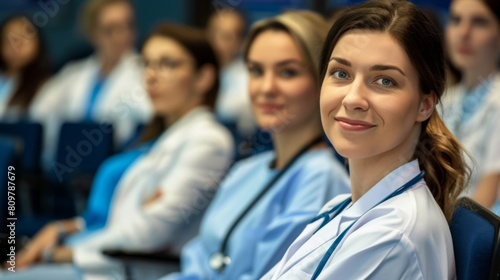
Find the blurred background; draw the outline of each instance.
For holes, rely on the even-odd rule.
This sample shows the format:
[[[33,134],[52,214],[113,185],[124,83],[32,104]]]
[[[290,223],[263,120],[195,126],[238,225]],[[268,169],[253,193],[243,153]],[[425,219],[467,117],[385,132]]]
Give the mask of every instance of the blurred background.
[[[134,0],[133,2],[136,12],[136,18],[139,35],[138,45],[140,45],[144,38],[153,27],[160,22],[168,21],[186,24],[198,27],[204,27],[211,12],[226,8],[233,8],[241,11],[245,16],[250,24],[259,19],[276,15],[285,10],[292,9],[309,9],[320,13],[327,17],[337,9],[350,5],[362,2],[361,0],[232,0],[148,0],[144,1]],[[24,13],[39,27],[45,38],[47,49],[53,70],[58,71],[66,62],[87,56],[91,53],[92,49],[81,33],[78,23],[80,8],[86,1],[82,0],[0,0],[0,22],[13,13]],[[438,18],[441,24],[444,24],[450,0],[416,0],[412,2],[427,10],[433,11]]]

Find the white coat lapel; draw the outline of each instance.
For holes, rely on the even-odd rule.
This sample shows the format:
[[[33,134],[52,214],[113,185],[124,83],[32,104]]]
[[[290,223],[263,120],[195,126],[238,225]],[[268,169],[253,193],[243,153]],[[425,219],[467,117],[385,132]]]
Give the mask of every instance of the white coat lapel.
[[[92,56],[84,61],[81,69],[75,69],[75,72],[69,77],[67,93],[63,93],[69,95],[66,99],[68,101],[68,105],[66,115],[67,120],[79,120],[83,117],[86,110],[89,102],[88,97],[97,74],[98,70],[97,60],[95,56]]]
[[[331,242],[339,235],[342,224],[352,221],[354,219],[350,217],[349,218],[345,217],[341,214],[329,222],[329,223],[319,230],[318,229],[324,219],[321,219],[308,226],[297,240],[296,247],[293,255],[287,263],[282,273],[283,274],[302,260],[321,247],[326,243]],[[344,211],[348,212],[350,209]],[[295,242],[291,245],[294,246]],[[325,252],[321,252],[322,255]]]
[[[356,203],[346,209],[322,228],[315,233],[321,223],[322,219],[308,226],[297,240],[293,243],[289,250],[291,257],[284,267],[284,269],[280,274],[282,275],[299,262],[318,249],[327,242],[331,243],[341,232],[362,215],[416,175],[420,172],[417,159],[411,162],[407,163],[388,174],[359,199]],[[329,211],[335,204],[322,211]],[[347,234],[357,228],[354,225]],[[320,253],[321,257],[325,252],[321,251]],[[292,252],[292,246],[294,247]]]

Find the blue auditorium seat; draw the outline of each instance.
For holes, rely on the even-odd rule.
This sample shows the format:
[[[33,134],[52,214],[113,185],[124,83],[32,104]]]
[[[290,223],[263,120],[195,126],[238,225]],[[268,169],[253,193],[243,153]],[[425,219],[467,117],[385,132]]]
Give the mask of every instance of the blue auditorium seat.
[[[453,242],[457,274],[457,280],[464,280],[500,279],[500,218],[490,211],[469,198],[464,197],[459,200],[451,221],[450,226]]]
[[[40,164],[39,166],[41,152],[42,140],[42,127],[39,123],[23,121],[23,122],[10,123],[0,122],[0,138],[9,138],[15,141],[17,147],[20,152],[19,157],[20,157],[19,164],[20,169],[19,172],[23,172],[23,175],[36,175],[40,170]]]

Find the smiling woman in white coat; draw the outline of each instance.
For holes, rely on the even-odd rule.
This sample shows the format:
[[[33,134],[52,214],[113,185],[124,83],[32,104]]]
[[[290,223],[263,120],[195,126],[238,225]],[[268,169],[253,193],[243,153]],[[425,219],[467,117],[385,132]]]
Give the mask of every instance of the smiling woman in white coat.
[[[458,197],[467,181],[468,171],[463,159],[461,146],[443,123],[435,108],[444,90],[444,54],[439,32],[419,9],[409,2],[397,0],[372,1],[347,9],[337,18],[330,31],[323,49],[320,68],[322,80],[320,107],[324,130],[339,153],[349,160],[352,194],[339,196],[330,201],[292,244],[281,260],[264,278],[271,279],[456,279],[452,240],[448,224]]]
[[[17,269],[43,262],[25,271],[10,275],[5,275],[5,279],[79,279],[83,276],[87,279],[94,277],[110,277],[121,269],[120,265],[100,253],[104,249],[113,249],[143,251],[158,251],[163,249],[178,255],[184,244],[196,234],[201,217],[213,196],[220,180],[232,161],[234,151],[231,134],[216,121],[212,111],[216,100],[219,68],[216,57],[204,35],[203,31],[183,26],[166,24],[158,27],[146,40],[142,53],[145,70],[146,87],[154,105],[155,117],[147,130],[145,137],[167,128],[157,139],[149,152],[139,158],[127,171],[119,182],[112,200],[106,226],[75,244],[59,245],[42,233],[17,257]],[[58,230],[65,231],[63,223]],[[63,262],[74,264],[64,266]]]
[[[142,84],[139,57],[133,50],[135,40],[134,13],[131,3],[127,0],[93,0],[86,3],[82,17],[82,28],[86,36],[95,48],[95,53],[89,57],[79,61],[69,63],[59,73],[46,83],[37,95],[30,109],[30,117],[43,123],[45,131],[43,162],[45,170],[50,168],[50,163],[54,159],[57,140],[61,124],[67,122],[90,121],[112,123],[114,128],[115,146],[119,147],[132,136],[138,124],[148,122],[152,114],[151,104]]]

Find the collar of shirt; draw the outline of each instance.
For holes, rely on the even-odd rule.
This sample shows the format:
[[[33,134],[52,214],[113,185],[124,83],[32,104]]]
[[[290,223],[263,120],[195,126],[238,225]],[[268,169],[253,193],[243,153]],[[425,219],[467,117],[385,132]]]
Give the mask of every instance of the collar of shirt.
[[[294,243],[290,247],[284,259],[289,259],[284,266],[284,272],[294,265],[309,254],[326,243],[334,239],[346,228],[354,221],[390,194],[417,175],[420,171],[418,160],[414,160],[399,167],[387,175],[375,185],[357,201],[338,215],[326,225],[316,232],[322,222],[322,219],[308,225]],[[323,210],[327,211],[338,204],[343,202],[333,198],[339,202]]]

